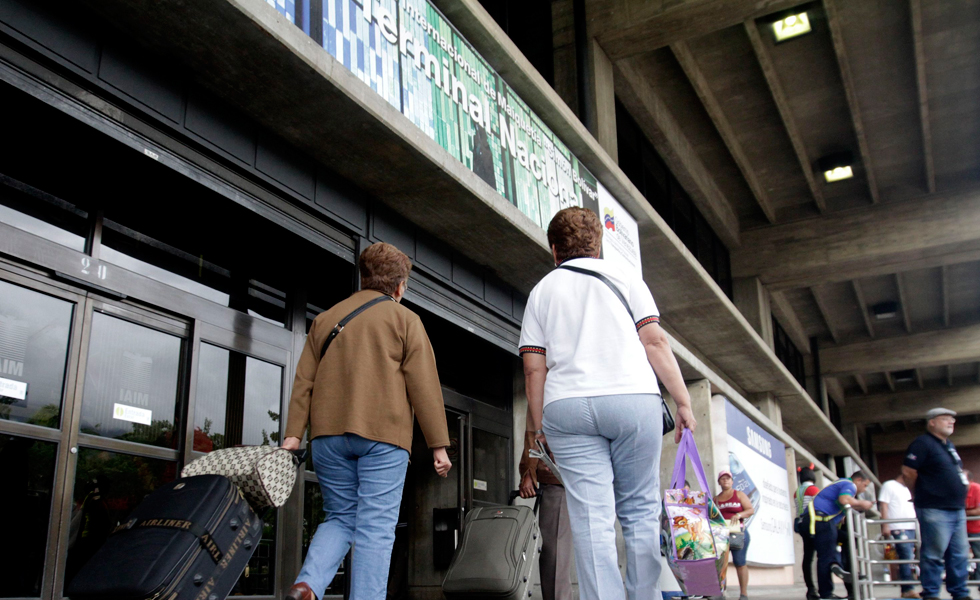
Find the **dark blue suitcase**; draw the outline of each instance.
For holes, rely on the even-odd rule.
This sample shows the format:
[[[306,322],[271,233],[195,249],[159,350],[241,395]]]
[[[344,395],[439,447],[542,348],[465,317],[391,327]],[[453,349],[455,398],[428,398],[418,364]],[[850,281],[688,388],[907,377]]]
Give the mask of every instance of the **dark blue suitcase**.
[[[200,475],[176,480],[154,491],[132,513],[128,521],[120,525],[67,586],[65,595],[74,600],[224,600],[234,587],[259,543],[264,523],[245,500],[238,488],[228,479],[219,475]]]

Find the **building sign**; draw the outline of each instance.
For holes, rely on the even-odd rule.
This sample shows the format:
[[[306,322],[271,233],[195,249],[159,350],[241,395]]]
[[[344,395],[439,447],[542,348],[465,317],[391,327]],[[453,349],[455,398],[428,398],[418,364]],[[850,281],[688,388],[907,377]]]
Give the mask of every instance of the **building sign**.
[[[546,228],[553,215],[562,208],[598,202],[597,181],[559,139],[488,64],[428,0],[323,0],[323,48],[413,122],[413,123],[541,227]],[[276,4],[281,13],[287,9]]]
[[[594,209],[603,225],[604,229],[602,244],[602,258],[616,264],[629,271],[642,275],[638,228],[636,221],[630,215],[601,184],[597,182],[598,194],[598,203]],[[584,206],[594,208],[587,201]]]
[[[747,556],[748,561],[756,565],[777,566],[794,564],[793,516],[791,511],[785,453],[785,445],[763,430],[726,399],[726,413],[728,440],[729,464],[733,477],[735,489],[745,492],[756,511],[748,520],[748,529],[751,539]]]

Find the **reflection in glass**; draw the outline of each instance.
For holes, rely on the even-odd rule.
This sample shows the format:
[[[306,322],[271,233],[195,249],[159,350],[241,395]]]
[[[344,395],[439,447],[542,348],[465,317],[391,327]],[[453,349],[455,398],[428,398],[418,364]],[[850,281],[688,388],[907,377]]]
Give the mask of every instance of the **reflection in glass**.
[[[102,248],[101,259],[108,263],[116,265],[125,269],[145,276],[178,289],[201,297],[227,307],[229,303],[229,295],[187,278],[125,254],[103,244]]]
[[[324,518],[322,502],[322,495],[319,484],[315,482],[305,482],[302,552],[302,557],[305,562],[310,543],[317,528]],[[346,582],[346,569],[349,561],[345,559],[341,563],[333,580],[326,590],[324,596],[337,595],[341,597],[344,593]]]
[[[231,592],[231,596],[271,596],[275,594],[276,534],[278,511],[273,511],[270,517],[265,521],[262,536],[254,553],[248,563],[248,576],[242,575]]]
[[[88,214],[77,207],[56,197],[35,190],[36,195],[16,192],[4,187],[0,192],[0,222],[80,252],[84,251],[86,239]]]
[[[8,542],[0,545],[0,597],[39,597],[41,592],[56,456],[57,444],[8,435],[0,435],[0,479],[3,483],[4,491],[0,496],[0,513],[7,516],[4,535]]]
[[[181,341],[178,337],[97,312],[93,316],[82,403],[81,432],[169,448],[176,448],[179,436],[176,413]]]
[[[0,281],[0,419],[53,427],[59,427],[71,324],[74,304],[24,288]]]
[[[81,447],[78,453],[71,517],[69,527],[69,540],[65,582],[69,583],[81,567],[104,542],[115,527],[124,521],[132,510],[151,492],[162,485],[177,478],[177,466],[175,462],[141,457]]]
[[[504,437],[473,428],[472,432],[473,466],[474,487],[473,498],[475,502],[483,502],[493,504],[507,504],[509,500],[509,488],[507,474],[509,455],[509,440]]]
[[[282,367],[203,342],[200,346],[195,415],[194,451],[205,452],[241,444],[254,445],[279,444],[279,424],[282,388]]]

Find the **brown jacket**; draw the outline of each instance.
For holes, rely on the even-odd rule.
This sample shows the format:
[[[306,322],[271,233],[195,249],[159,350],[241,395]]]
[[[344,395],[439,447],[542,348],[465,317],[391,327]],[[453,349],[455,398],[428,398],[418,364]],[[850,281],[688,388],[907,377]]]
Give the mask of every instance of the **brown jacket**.
[[[530,407],[527,412],[526,421],[527,425],[525,435],[524,447],[519,466],[519,472],[522,479],[526,473],[530,472],[532,481],[545,485],[561,485],[559,481],[549,469],[538,459],[529,457],[529,450],[536,447],[535,441],[536,436],[532,428]]]
[[[358,292],[316,317],[312,324],[297,367],[289,408],[286,436],[302,438],[309,422],[310,438],[351,433],[371,440],[389,443],[412,452],[413,415],[417,417],[429,448],[450,446],[442,393],[432,347],[419,317],[409,309],[396,302],[382,302],[355,316],[332,342],[321,364],[320,351],[329,333],[340,320],[360,306],[382,294],[371,289]]]

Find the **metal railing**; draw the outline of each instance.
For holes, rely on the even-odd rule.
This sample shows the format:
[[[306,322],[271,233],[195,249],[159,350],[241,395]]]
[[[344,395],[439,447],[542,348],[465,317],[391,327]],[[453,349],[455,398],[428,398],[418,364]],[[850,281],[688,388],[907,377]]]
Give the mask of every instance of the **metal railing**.
[[[910,564],[918,567],[921,536],[918,520],[915,521],[914,537],[906,540],[882,539],[869,533],[869,525],[908,523],[910,519],[869,519],[862,513],[852,510],[846,509],[847,542],[850,558],[849,570],[852,575],[852,583],[855,596],[854,600],[876,600],[875,586],[908,585],[920,585],[920,580],[893,580],[888,576],[876,577],[875,567],[884,567],[885,573],[889,573],[890,565]],[[883,547],[892,544],[914,544],[915,548],[912,559],[885,559],[883,551],[881,559],[871,550],[879,546]],[[968,561],[980,567],[980,557],[974,557]],[[967,521],[980,521],[980,516],[968,516]],[[968,541],[980,541],[980,537],[968,537]]]

